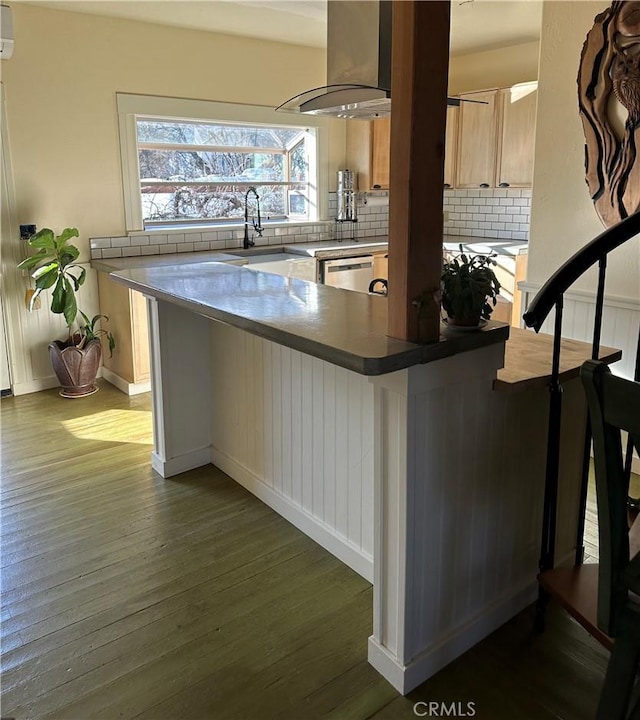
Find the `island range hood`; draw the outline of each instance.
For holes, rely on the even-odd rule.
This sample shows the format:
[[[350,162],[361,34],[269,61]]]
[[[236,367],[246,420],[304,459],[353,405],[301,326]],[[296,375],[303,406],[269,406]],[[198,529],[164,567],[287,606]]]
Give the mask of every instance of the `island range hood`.
[[[342,118],[373,119],[389,116],[391,108],[391,42],[392,0],[327,0],[327,86],[317,88],[301,93],[282,104],[275,110],[287,112],[296,112]],[[447,105],[460,105],[459,98],[447,98]]]

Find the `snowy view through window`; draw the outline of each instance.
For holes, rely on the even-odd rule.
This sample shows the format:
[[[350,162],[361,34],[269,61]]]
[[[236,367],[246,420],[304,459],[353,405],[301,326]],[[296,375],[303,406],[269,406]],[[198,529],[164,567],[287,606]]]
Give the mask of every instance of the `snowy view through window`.
[[[273,127],[137,118],[137,136],[141,199],[143,219],[146,226],[170,222],[244,221],[244,195],[251,186],[259,193],[263,219],[282,220],[291,215],[298,219],[310,219],[310,190],[313,180],[309,174],[310,130],[305,128]]]

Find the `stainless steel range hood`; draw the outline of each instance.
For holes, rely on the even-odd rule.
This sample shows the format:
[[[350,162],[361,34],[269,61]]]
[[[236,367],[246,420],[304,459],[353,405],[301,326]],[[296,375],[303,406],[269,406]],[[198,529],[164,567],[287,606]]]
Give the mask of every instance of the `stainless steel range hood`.
[[[279,111],[304,113],[343,118],[374,119],[389,116],[391,108],[391,32],[392,0],[327,0],[327,86],[313,89],[297,95],[275,109]],[[447,98],[448,105],[460,105],[459,98]]]

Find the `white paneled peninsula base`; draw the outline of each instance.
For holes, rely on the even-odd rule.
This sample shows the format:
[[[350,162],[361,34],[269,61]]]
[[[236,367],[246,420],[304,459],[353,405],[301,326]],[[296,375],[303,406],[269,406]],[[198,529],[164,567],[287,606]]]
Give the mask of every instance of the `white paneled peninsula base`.
[[[214,263],[198,265],[128,270],[113,274],[113,279],[144,293],[148,299],[151,344],[154,438],[153,467],[165,478],[211,461],[374,585],[373,633],[369,640],[369,660],[399,692],[406,693],[509,619],[535,598],[543,454],[529,421],[536,422],[545,402],[528,419],[513,395],[491,389],[503,363],[508,327],[491,322],[483,331],[452,336],[427,347],[386,338],[386,303],[384,299]]]

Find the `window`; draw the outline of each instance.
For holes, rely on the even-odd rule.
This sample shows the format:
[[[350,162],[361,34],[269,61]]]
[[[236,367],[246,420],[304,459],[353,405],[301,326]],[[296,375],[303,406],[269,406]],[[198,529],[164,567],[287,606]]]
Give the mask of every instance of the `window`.
[[[318,170],[321,164],[318,157],[323,131],[322,119],[292,116],[274,112],[272,108],[118,94],[127,223],[127,230],[144,230],[159,226],[231,223],[244,222],[245,194],[253,186],[259,195],[263,220],[305,222],[322,218],[321,184]]]
[[[309,151],[315,144],[307,128],[273,127],[193,122],[138,117],[136,122],[142,217],[145,226],[161,223],[244,219],[245,193],[253,186],[259,194],[263,217],[283,221],[290,213],[301,219],[309,219]],[[297,200],[294,207],[286,202],[292,192]]]

